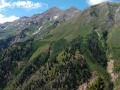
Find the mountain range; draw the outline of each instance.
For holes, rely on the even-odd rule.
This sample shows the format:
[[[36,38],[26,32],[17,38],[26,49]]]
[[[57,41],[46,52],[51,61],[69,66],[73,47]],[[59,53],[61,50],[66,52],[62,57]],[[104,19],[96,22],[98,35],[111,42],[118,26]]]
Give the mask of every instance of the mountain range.
[[[34,15],[30,17],[25,16],[12,22],[7,22],[3,24],[0,24],[0,84],[0,90],[120,90],[120,42],[119,38],[120,34],[120,3],[104,2],[99,4],[91,6],[82,11],[81,11],[74,7],[72,7],[66,10],[61,10],[56,7],[53,7],[42,13]]]

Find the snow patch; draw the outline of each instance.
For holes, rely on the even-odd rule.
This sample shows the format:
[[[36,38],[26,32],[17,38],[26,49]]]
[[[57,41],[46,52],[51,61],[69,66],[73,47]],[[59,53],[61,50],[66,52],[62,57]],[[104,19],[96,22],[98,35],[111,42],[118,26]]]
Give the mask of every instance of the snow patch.
[[[9,25],[3,29],[4,30],[8,28],[9,26]]]
[[[25,21],[27,19],[22,19],[22,21]]]
[[[40,33],[38,32],[42,29],[42,25],[37,31],[33,33],[33,35],[38,34],[36,33]]]
[[[53,17],[54,20],[58,18],[59,17],[58,13],[57,15]]]
[[[28,23],[29,27],[31,24],[32,23]]]

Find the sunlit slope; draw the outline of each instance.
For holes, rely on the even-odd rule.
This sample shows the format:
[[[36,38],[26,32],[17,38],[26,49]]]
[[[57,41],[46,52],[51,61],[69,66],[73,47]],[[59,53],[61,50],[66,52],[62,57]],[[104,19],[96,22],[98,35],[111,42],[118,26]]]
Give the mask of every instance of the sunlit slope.
[[[100,90],[113,90],[115,84],[111,81],[111,77],[108,73],[106,67],[107,69],[107,62],[112,59],[115,60],[115,70],[119,76],[120,68],[120,53],[119,49],[120,45],[119,37],[120,33],[119,24],[120,24],[119,19],[120,21],[119,14],[119,8],[120,4],[114,3],[105,2],[98,5],[91,6],[78,15],[71,19],[54,28],[50,28],[45,30],[44,34],[41,36],[38,34],[30,40],[12,45],[4,50],[0,54],[2,56],[0,59],[0,71],[3,75],[0,76],[1,88],[7,90],[44,90],[76,90],[81,85],[87,82],[88,84],[87,90],[97,90],[103,88]],[[92,80],[94,77],[96,80]]]
[[[84,37],[92,31],[96,31],[100,33],[101,36],[104,31],[108,31],[112,29],[115,24],[115,16],[117,15],[115,15],[117,8],[118,10],[119,4],[114,3],[110,3],[106,2],[105,3],[101,3],[103,4],[93,6],[83,11],[82,14],[79,15],[74,18],[73,19],[66,22],[54,29],[49,33],[48,34],[47,39],[50,40],[54,40],[62,38],[65,38],[69,40],[79,35],[83,37]]]

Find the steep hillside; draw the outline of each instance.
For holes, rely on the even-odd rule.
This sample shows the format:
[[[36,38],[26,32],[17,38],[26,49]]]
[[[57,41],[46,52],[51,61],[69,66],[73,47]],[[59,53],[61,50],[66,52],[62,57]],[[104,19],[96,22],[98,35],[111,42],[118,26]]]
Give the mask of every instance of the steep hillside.
[[[40,14],[36,14],[30,17],[27,17],[25,16],[19,19],[14,21],[15,22],[7,22],[3,24],[0,25],[1,30],[0,33],[0,37],[1,39],[12,36],[19,35],[20,33],[24,33],[26,35],[23,39],[31,37],[39,33],[42,34],[45,32],[47,33],[52,27],[53,28],[54,28],[64,22],[70,19],[80,13],[81,12],[77,9],[73,7],[70,8],[66,10],[61,10],[56,7],[53,7],[48,10]],[[47,30],[48,28],[49,30]],[[17,41],[19,41],[18,39]]]
[[[1,32],[6,31],[13,30],[13,33],[17,29],[23,30],[25,35],[21,35],[15,34],[14,38],[18,37],[19,39],[13,39],[13,41],[7,38],[0,41],[0,83],[0,89],[3,90],[76,90],[85,87],[83,90],[115,90],[120,87],[120,43],[119,39],[120,33],[120,3],[115,3],[105,2],[100,4],[92,6],[86,9],[81,12],[73,7],[64,11],[59,10],[58,8],[54,7],[45,12],[41,14],[37,14],[31,17],[24,17],[11,23],[14,27],[8,26],[10,23],[6,23],[1,25]],[[111,74],[108,69],[109,67],[109,61],[110,63],[113,59],[112,67],[113,67]],[[112,79],[112,72],[117,77],[113,81]],[[21,23],[17,26],[16,23]],[[7,26],[9,27],[5,28]],[[24,20],[24,25],[23,23]]]
[[[75,17],[80,14],[82,13],[77,9],[74,7],[72,7],[66,10],[61,10],[56,7],[53,7],[44,12],[40,14],[36,14],[30,17],[27,17],[25,16],[19,19],[14,21],[15,22],[7,22],[3,24],[0,24],[0,39],[2,43],[4,41],[6,47],[6,45],[10,45],[16,42],[22,42],[35,37],[35,39],[40,39],[45,37],[47,33],[51,32],[49,31],[55,28],[60,25],[64,22],[69,20],[75,16]],[[2,46],[1,42],[0,45],[1,46]]]

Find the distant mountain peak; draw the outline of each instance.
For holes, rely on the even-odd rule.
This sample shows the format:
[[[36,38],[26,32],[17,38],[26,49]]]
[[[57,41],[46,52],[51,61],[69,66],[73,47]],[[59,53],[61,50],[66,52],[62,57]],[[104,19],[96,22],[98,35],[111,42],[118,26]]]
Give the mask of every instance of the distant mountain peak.
[[[30,18],[26,16],[22,16],[24,17],[21,17],[21,19],[25,19]]]
[[[79,10],[75,7],[71,7],[67,9],[64,11],[71,12],[77,12],[75,11],[80,12],[80,10]]]
[[[54,6],[54,7],[49,8],[51,9],[56,9],[60,10],[60,9]]]
[[[73,6],[68,9],[72,10],[79,10],[75,7]]]
[[[104,6],[108,6],[110,2],[106,1],[107,2],[103,2],[97,5]]]
[[[46,11],[62,11],[60,9],[56,7],[51,7],[53,8],[50,8]]]

